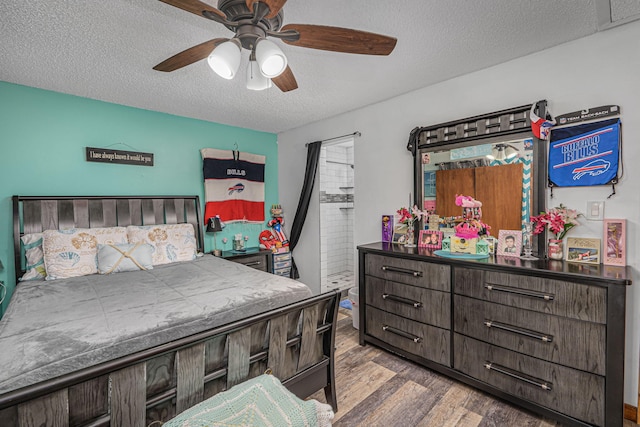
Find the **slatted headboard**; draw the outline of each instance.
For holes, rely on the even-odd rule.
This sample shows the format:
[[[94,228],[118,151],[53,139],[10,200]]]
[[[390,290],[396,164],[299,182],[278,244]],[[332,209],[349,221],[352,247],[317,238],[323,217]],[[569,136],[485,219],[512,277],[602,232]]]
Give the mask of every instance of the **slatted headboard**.
[[[190,223],[194,226],[199,251],[203,251],[204,247],[200,213],[199,196],[70,196],[66,197],[44,196],[13,196],[14,249],[16,276],[21,277],[24,272],[22,265],[20,241],[21,236],[28,233],[36,233],[51,229],[88,228],[139,225]]]

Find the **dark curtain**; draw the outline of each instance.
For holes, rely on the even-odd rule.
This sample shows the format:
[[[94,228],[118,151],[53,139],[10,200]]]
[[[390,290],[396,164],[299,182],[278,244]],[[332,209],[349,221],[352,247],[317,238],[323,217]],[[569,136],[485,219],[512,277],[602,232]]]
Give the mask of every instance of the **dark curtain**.
[[[307,214],[312,192],[314,186],[322,142],[316,141],[307,145],[307,157],[304,181],[299,201],[293,222],[289,239],[289,249],[293,252],[301,234]],[[291,278],[296,279],[300,277],[295,261],[292,253],[292,261]]]

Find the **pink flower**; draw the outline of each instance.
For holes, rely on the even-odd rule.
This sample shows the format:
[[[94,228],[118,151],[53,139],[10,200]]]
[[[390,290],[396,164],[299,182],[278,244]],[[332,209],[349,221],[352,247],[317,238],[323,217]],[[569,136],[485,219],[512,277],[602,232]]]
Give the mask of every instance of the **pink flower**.
[[[575,210],[568,209],[560,203],[560,206],[549,210],[548,212],[542,212],[540,215],[531,217],[531,221],[533,224],[533,234],[541,234],[546,228],[550,231],[555,234],[556,239],[561,240],[571,228],[579,224],[577,220],[577,217],[582,215]]]
[[[403,207],[396,211],[399,217],[399,222],[404,224],[408,224],[415,221],[427,216],[426,212],[422,211],[418,209],[417,205],[414,205],[411,209],[411,211],[404,207]]]

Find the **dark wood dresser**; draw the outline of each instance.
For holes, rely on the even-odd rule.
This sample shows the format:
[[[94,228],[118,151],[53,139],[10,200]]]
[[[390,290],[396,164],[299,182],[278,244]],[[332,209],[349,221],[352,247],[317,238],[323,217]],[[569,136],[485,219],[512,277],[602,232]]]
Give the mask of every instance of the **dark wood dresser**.
[[[581,264],[545,260],[531,261],[499,257],[476,261],[437,257],[426,249],[378,243],[359,246],[360,344],[371,343],[506,400],[569,425],[584,426],[623,426],[623,399],[626,286],[631,284],[631,271],[624,267]]]

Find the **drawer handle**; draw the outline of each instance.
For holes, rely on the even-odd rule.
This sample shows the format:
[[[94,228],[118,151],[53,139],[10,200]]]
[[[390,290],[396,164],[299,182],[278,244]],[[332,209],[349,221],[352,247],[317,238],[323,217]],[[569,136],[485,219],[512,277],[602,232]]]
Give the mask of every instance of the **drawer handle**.
[[[491,284],[484,284],[484,288],[490,291],[495,291],[515,294],[528,297],[542,299],[546,301],[553,301],[555,297],[553,294],[548,294],[532,291],[523,290],[514,288],[508,288],[495,285]]]
[[[387,325],[383,325],[382,328],[383,331],[387,331],[408,339],[412,340],[415,343],[420,343],[422,340],[422,338],[392,327]]]
[[[484,325],[489,328],[494,328],[533,338],[544,342],[549,343],[553,342],[553,336],[549,335],[542,334],[537,332],[525,329],[510,325],[497,322],[490,320],[484,320]]]
[[[552,391],[552,383],[547,382],[518,372],[491,362],[487,361],[484,365],[485,369],[492,370],[523,382],[533,385],[546,391]]]
[[[385,293],[381,295],[384,300],[389,300],[398,302],[404,304],[410,305],[416,308],[420,308],[424,305],[419,301],[415,301],[402,297]]]
[[[261,265],[263,263],[260,261],[256,261],[252,262],[249,262],[243,265],[248,266],[249,266],[249,267]]]
[[[422,272],[390,266],[383,266],[380,268],[384,271],[394,272],[411,275],[415,277],[422,277]]]

